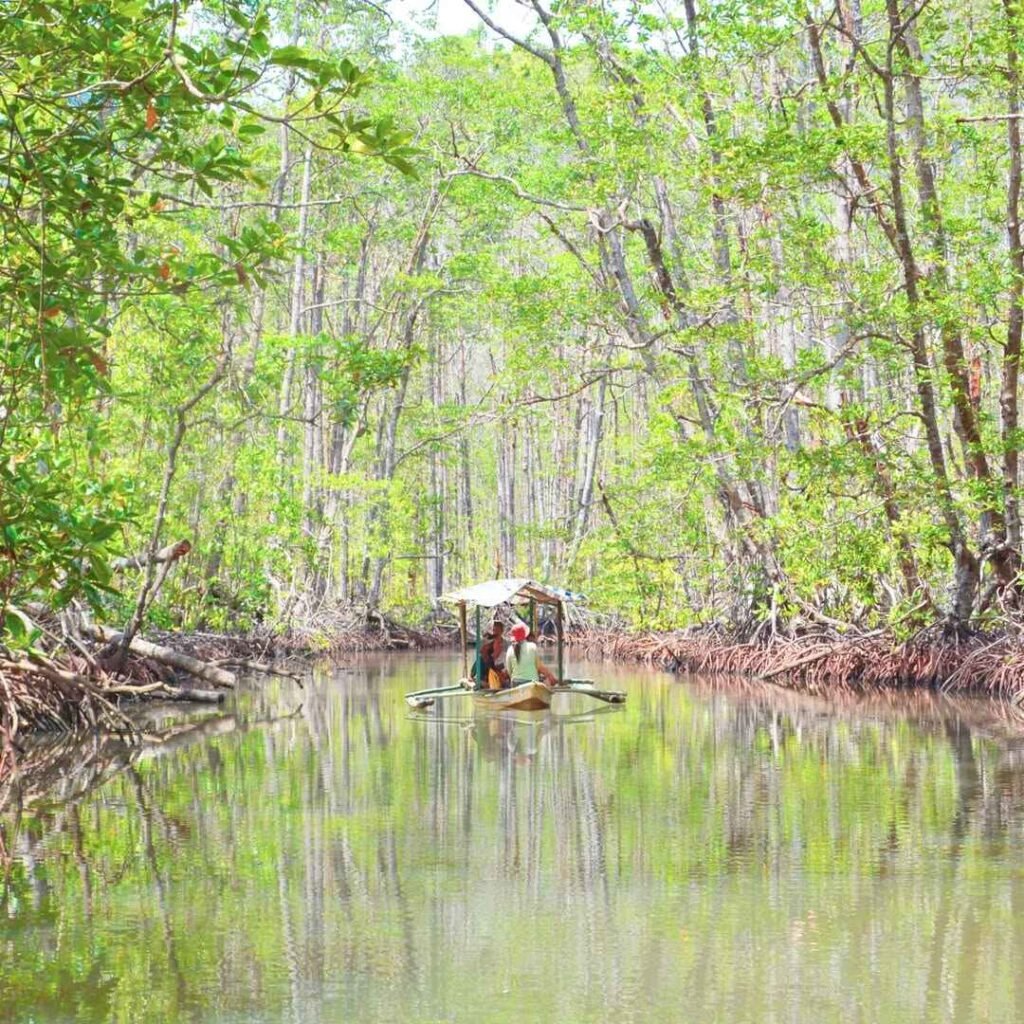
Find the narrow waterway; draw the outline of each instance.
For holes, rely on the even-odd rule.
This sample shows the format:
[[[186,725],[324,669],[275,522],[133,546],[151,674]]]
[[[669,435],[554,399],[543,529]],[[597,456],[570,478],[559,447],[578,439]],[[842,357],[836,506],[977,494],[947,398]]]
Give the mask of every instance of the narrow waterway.
[[[565,1022],[1013,1022],[1024,1021],[1024,718],[993,706],[902,695],[838,704],[735,681],[683,680],[634,668],[573,665],[573,671],[630,691],[624,710],[560,696],[551,715],[483,718],[454,701],[424,715],[406,709],[403,692],[452,681],[457,665],[450,657],[367,657],[351,667],[316,673],[301,691],[286,681],[248,689],[227,711],[149,712],[146,744],[132,757],[114,738],[79,749],[75,773],[59,748],[34,750],[32,773],[0,814],[0,1022],[151,1022]]]

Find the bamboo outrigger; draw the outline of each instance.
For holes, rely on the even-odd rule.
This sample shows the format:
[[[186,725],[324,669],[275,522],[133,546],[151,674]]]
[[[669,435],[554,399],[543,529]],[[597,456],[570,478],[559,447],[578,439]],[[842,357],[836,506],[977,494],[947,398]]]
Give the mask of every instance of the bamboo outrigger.
[[[554,693],[579,693],[610,704],[625,704],[626,692],[599,690],[591,680],[565,678],[564,672],[564,603],[581,599],[579,594],[520,578],[511,578],[484,582],[442,596],[441,600],[458,606],[463,657],[463,679],[456,685],[406,694],[405,700],[413,708],[422,709],[432,706],[436,700],[470,696],[475,706],[490,709],[541,710],[549,708]],[[528,682],[498,690],[481,689],[481,680],[473,678],[469,667],[468,606],[475,606],[475,666],[480,666],[483,609],[506,604],[528,604],[528,618],[531,631],[536,629],[536,605],[554,606],[557,647],[556,683],[553,687],[543,682]]]

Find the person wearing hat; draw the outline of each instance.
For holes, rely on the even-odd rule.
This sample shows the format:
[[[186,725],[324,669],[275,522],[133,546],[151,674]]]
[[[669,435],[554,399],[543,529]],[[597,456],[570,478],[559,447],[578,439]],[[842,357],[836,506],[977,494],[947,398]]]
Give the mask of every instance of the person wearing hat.
[[[515,624],[511,631],[512,644],[508,649],[505,656],[505,667],[512,687],[527,682],[536,682],[542,679],[548,686],[554,686],[556,682],[554,675],[542,664],[539,658],[536,643],[528,639],[529,632],[527,626],[521,622]]]

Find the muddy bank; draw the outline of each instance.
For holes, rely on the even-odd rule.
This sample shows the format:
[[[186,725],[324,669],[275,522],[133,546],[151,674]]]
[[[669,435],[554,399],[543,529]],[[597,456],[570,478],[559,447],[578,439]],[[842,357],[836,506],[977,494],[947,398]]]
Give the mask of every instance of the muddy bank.
[[[171,633],[152,629],[135,635],[123,646],[121,632],[86,620],[54,615],[43,609],[33,609],[34,618],[25,617],[36,638],[26,651],[0,654],[0,781],[17,766],[24,751],[22,739],[36,733],[74,734],[99,730],[112,732],[129,744],[141,741],[134,723],[124,714],[125,706],[145,702],[185,702],[216,705],[235,687],[239,673],[289,677],[301,688],[302,662],[311,658],[374,650],[412,650],[451,645],[453,630],[442,626],[419,629],[403,626],[378,613],[343,612],[281,632],[258,632],[242,635],[201,632]]]
[[[756,678],[818,694],[843,690],[865,691],[921,688],[937,692],[987,696],[1016,702],[1024,697],[1024,643],[1016,636],[977,634],[951,639],[936,630],[923,632],[905,643],[883,635],[848,636],[817,634],[792,638],[777,636],[766,642],[745,643],[714,631],[629,634],[606,629],[575,632],[567,641],[587,657],[637,661],[670,671]]]

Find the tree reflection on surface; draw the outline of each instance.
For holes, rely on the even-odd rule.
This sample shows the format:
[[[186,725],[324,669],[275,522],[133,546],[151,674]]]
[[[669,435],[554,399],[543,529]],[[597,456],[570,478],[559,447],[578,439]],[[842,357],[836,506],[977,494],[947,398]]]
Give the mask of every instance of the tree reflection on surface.
[[[1024,1021],[1024,875],[1024,724],[1012,708],[907,695],[827,701],[734,681],[679,681],[642,671],[590,666],[591,673],[630,691],[626,709],[591,709],[579,698],[558,698],[557,714],[481,717],[447,706],[443,714],[409,715],[401,693],[447,682],[455,668],[448,658],[365,658],[354,671],[319,674],[299,697],[287,682],[242,695],[232,712],[180,719],[153,711],[138,750],[98,737],[72,751],[51,743],[28,751],[0,818],[0,1018],[16,1020],[491,1021],[723,1020],[736,1021]]]

